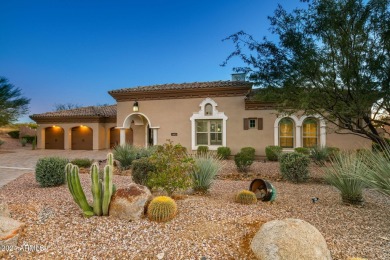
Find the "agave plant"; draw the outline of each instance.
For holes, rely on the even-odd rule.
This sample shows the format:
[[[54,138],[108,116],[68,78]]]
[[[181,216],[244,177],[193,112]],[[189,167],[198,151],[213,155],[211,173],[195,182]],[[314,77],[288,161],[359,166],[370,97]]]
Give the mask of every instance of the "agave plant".
[[[363,204],[363,190],[366,184],[359,178],[356,176],[362,176],[367,173],[368,168],[362,159],[355,153],[340,153],[333,158],[332,157],[331,165],[325,169],[325,180],[330,184],[337,188],[341,193],[342,201],[349,204]]]

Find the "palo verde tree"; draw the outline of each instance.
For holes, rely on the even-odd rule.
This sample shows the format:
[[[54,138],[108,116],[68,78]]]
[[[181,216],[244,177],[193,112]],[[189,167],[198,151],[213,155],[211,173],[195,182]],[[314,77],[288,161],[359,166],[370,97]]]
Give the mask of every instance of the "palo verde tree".
[[[275,37],[275,41],[264,38],[260,41],[255,40],[252,36],[242,31],[225,38],[235,43],[235,50],[227,58],[223,65],[233,58],[238,57],[246,64],[242,67],[234,68],[238,72],[246,72],[248,76],[259,88],[257,99],[277,102],[280,110],[285,112],[304,111],[308,114],[318,114],[344,131],[337,132],[360,135],[384,146],[384,140],[379,136],[376,127],[390,124],[389,116],[390,112],[390,21],[389,0],[300,0],[307,3],[307,7],[288,12],[279,5],[270,19],[270,31]]]
[[[24,97],[22,97],[21,90],[13,85],[9,83],[7,79],[3,77],[0,77],[0,126],[6,125],[15,121],[21,116],[28,112],[28,105],[30,100]]]

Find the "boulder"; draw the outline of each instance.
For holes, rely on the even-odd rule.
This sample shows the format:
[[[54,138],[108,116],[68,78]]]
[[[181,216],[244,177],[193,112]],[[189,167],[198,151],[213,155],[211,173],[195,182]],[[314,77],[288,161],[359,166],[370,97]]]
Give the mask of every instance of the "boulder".
[[[23,229],[24,225],[23,223],[8,217],[4,216],[0,216],[0,248],[13,247],[13,248],[17,246],[19,236],[20,236]]]
[[[4,201],[0,199],[0,217],[10,217],[10,214],[7,203]]]
[[[122,219],[131,221],[138,220],[144,216],[145,206],[152,196],[151,193],[147,187],[133,183],[127,188],[121,188],[117,190],[113,195],[111,201],[109,209],[109,215],[115,217]]]
[[[250,247],[258,259],[277,260],[290,259],[311,260],[332,259],[325,240],[321,233],[312,225],[300,219],[287,219],[283,220],[276,220],[270,221],[261,226],[261,227],[252,240]]]

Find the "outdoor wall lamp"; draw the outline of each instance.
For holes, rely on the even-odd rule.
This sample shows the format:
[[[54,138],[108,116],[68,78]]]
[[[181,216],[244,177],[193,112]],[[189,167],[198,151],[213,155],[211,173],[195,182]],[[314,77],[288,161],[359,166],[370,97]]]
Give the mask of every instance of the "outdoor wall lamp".
[[[135,101],[133,105],[133,112],[138,112],[139,110],[139,106],[137,101]]]

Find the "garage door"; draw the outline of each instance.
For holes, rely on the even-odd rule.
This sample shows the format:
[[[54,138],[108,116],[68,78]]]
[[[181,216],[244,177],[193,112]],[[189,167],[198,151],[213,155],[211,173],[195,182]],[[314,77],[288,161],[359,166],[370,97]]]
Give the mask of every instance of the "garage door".
[[[72,128],[72,150],[92,150],[93,148],[93,130],[90,128],[86,126],[78,126],[80,127],[76,127]]]

